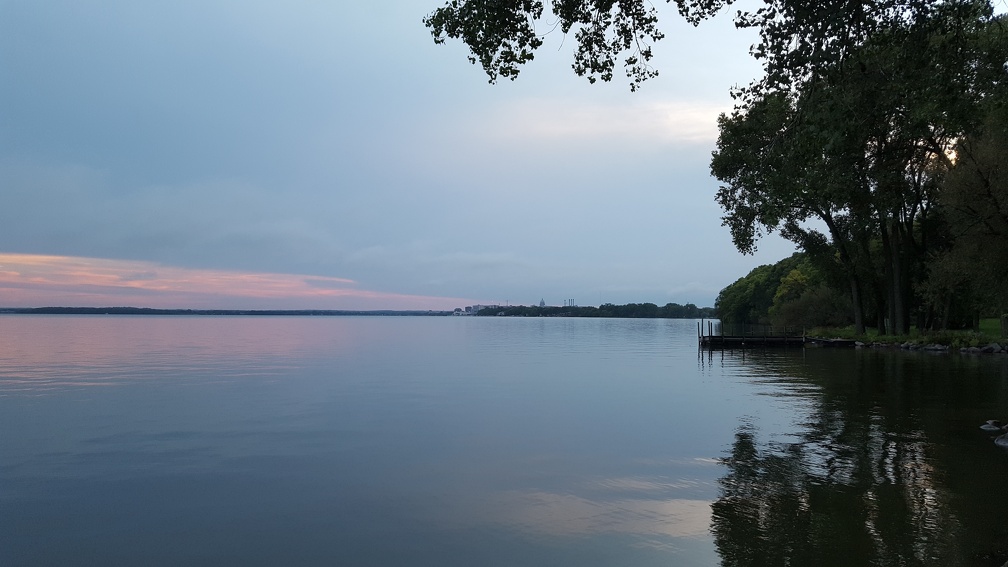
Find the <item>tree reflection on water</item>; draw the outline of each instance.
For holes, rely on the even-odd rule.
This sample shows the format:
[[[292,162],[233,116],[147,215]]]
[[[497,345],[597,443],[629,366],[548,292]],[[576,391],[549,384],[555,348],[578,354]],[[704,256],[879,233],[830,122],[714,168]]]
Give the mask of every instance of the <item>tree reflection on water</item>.
[[[1008,525],[1001,516],[1008,499],[1002,483],[1008,473],[1008,456],[977,430],[978,416],[1005,409],[1005,364],[988,365],[898,353],[816,353],[762,358],[750,354],[743,364],[758,371],[755,382],[769,389],[771,395],[800,400],[806,414],[799,431],[785,442],[760,442],[758,427],[748,420],[737,428],[729,455],[721,460],[728,472],[719,480],[719,497],[712,505],[711,529],[723,566],[835,565],[1003,565],[1008,557]]]

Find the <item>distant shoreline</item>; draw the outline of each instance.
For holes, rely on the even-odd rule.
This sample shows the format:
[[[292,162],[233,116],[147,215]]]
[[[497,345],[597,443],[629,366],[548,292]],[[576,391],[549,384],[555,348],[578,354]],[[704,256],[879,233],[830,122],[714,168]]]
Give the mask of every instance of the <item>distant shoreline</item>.
[[[174,309],[131,307],[51,307],[0,308],[0,315],[134,315],[167,316],[321,316],[335,317],[366,316],[455,316],[457,311],[445,310],[324,310],[308,309],[294,310],[272,309],[265,310],[247,309]],[[713,318],[712,308],[702,308],[693,313],[671,313],[660,308],[640,311],[637,304],[618,306],[607,304],[601,308],[589,307],[504,307],[497,309],[484,309],[474,315],[481,316],[556,317],[637,318],[688,319]],[[667,308],[672,306],[682,307],[671,303]]]
[[[415,310],[363,310],[359,311],[347,310],[254,310],[232,309],[169,309],[126,307],[41,307],[39,308],[0,308],[0,314],[16,314],[93,315],[154,315],[191,316],[451,316],[453,311]]]

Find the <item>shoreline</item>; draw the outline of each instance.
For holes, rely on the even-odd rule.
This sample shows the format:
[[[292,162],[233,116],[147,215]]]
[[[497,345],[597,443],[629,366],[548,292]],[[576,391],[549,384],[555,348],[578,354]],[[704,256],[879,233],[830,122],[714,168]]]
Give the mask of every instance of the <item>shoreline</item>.
[[[1008,340],[1003,343],[991,342],[981,347],[973,346],[955,348],[951,345],[935,343],[916,343],[907,341],[902,343],[872,342],[868,343],[860,341],[855,341],[854,347],[858,349],[881,349],[930,352],[941,353],[950,353],[957,352],[961,354],[1008,354]]]

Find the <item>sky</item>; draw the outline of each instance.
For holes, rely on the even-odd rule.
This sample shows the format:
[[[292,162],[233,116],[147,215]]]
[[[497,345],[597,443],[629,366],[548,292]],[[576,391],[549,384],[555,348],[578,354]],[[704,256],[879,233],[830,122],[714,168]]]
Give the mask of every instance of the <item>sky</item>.
[[[655,46],[654,65],[661,74],[633,94],[620,72],[611,84],[590,84],[571,70],[574,39],[544,26],[545,44],[516,80],[491,85],[460,42],[436,46],[421,20],[443,0],[387,0],[382,2],[171,0],[0,0],[0,306],[117,306],[258,309],[449,309],[475,304],[598,304],[641,302],[713,305],[719,291],[758,265],[772,263],[793,253],[795,246],[771,234],[751,257],[735,251],[714,197],[719,184],[708,171],[717,136],[716,117],[732,108],[730,87],[749,83],[761,70],[747,52],[755,36],[735,28],[728,13],[693,28],[679,17],[673,5],[656,2],[665,39]]]

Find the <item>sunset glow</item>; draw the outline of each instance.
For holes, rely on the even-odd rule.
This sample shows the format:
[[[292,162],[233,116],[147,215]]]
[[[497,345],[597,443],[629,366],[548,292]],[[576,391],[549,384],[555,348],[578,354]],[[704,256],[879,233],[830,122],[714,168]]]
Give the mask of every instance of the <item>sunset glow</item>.
[[[359,289],[352,279],[304,275],[224,271],[174,267],[149,262],[46,255],[0,254],[0,307],[83,306],[128,306],[162,308],[225,309],[334,309],[357,310],[387,309],[408,310],[420,309],[446,310],[466,304],[464,299],[397,294]]]

